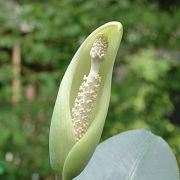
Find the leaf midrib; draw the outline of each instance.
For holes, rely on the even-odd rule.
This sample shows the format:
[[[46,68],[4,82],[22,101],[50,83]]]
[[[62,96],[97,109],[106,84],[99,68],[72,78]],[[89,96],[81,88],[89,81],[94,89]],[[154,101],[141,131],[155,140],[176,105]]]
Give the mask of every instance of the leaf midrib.
[[[148,151],[149,151],[150,147],[152,147],[153,144],[154,146],[155,140],[154,142],[154,138],[149,138],[153,136],[151,134],[150,133],[149,136],[145,139],[147,139],[149,143],[146,144],[148,144],[147,147],[148,148],[146,148],[142,151],[140,152],[133,166],[132,165],[132,169],[129,174],[127,178],[127,180],[134,180],[132,179],[134,174],[138,168],[140,164],[142,161],[142,160],[145,156]]]

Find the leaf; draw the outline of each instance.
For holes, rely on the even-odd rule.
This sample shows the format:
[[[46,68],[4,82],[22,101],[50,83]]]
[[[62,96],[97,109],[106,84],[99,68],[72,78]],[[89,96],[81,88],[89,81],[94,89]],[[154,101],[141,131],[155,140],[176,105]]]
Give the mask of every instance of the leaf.
[[[179,175],[177,163],[175,158],[170,148],[166,142],[161,138],[157,136],[146,130],[140,129],[138,130],[133,130],[122,133],[111,138],[100,144],[97,148],[95,152],[84,171],[77,177],[73,180],[179,180]]]

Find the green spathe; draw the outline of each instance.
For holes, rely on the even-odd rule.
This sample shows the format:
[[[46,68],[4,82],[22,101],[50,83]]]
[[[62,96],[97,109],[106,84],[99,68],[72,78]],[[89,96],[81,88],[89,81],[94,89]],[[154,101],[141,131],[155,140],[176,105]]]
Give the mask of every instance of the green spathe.
[[[63,177],[63,180],[70,180],[74,177],[78,175],[84,168],[92,155],[100,139],[108,109],[110,97],[111,86],[112,72],[115,59],[121,39],[123,30],[121,23],[117,22],[110,22],[95,30],[82,44],[73,58],[66,72],[65,73],[60,86],[54,109],[51,124],[50,131],[49,140],[50,162],[52,167],[56,173]],[[88,74],[90,69],[90,50],[95,39],[99,34],[102,34],[108,38],[108,48],[106,57],[102,63],[100,67],[99,73],[102,79],[99,90],[95,105],[95,110],[93,111],[92,118],[91,122],[92,122],[85,135],[77,142],[75,140],[71,114],[71,110],[80,85],[82,82],[83,76]]]

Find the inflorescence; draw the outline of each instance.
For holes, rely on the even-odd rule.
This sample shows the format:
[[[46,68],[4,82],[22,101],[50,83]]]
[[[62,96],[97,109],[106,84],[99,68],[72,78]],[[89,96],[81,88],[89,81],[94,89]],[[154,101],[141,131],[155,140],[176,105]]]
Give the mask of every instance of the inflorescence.
[[[103,35],[98,35],[100,36],[97,36],[94,42],[90,51],[91,63],[91,68],[88,76],[84,75],[83,82],[80,86],[79,89],[77,96],[75,99],[74,105],[72,109],[72,121],[74,129],[75,136],[77,141],[83,137],[83,136],[86,132],[91,122],[91,116],[93,111],[96,98],[97,98],[99,86],[100,86],[101,78],[99,74],[99,67],[101,62],[105,59],[107,51],[108,46],[108,42],[107,37]]]

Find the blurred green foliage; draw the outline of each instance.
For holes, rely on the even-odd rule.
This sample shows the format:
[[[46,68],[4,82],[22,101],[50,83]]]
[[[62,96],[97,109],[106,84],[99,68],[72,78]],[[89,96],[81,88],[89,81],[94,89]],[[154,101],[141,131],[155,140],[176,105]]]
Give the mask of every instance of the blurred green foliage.
[[[180,115],[178,111],[180,99],[180,55],[177,48],[180,47],[180,27],[178,27],[180,16],[180,10],[178,5],[178,1],[167,1],[135,0],[118,1],[114,0],[91,1],[73,0],[32,1],[24,0],[0,0],[0,107],[0,179],[9,180],[21,180],[30,179],[35,180],[42,179],[49,180],[54,178],[49,164],[48,145],[48,136],[50,121],[60,81],[71,59],[79,46],[86,37],[97,27],[109,21],[115,20],[122,22],[124,29],[124,33],[122,42],[115,66],[113,79],[111,103],[103,135],[102,140],[120,132],[130,129],[139,128],[146,128],[161,136],[169,143],[173,150],[180,165],[180,127],[171,122],[177,122]],[[20,43],[21,53],[21,74],[20,78],[21,84],[20,99],[17,104],[12,105],[12,81],[14,77],[12,70],[12,65],[11,61],[13,48],[16,43]]]

